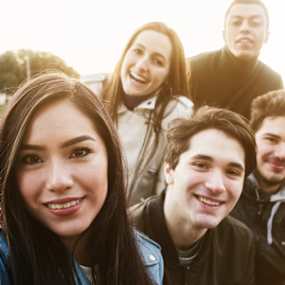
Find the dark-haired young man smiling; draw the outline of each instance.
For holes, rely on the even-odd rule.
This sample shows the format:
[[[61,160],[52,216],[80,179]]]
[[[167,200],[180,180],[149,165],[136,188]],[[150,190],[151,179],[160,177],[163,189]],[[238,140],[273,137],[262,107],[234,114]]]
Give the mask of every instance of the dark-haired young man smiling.
[[[243,187],[245,177],[255,168],[255,144],[253,135],[245,121],[236,113],[226,110],[215,108],[202,107],[190,119],[178,119],[168,132],[168,147],[165,164],[166,190],[158,196],[154,196],[131,208],[130,213],[136,227],[161,245],[165,264],[164,284],[172,285],[189,284],[202,285],[211,284],[226,285],[230,284],[241,285],[254,284],[254,253],[255,249],[253,235],[247,227],[235,219],[228,216],[240,197]]]

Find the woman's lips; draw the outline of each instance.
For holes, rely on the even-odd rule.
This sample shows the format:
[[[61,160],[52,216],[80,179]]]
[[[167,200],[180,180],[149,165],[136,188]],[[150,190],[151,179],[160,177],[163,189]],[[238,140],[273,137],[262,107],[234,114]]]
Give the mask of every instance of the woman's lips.
[[[71,198],[58,199],[54,200],[44,203],[45,206],[54,214],[60,216],[72,215],[80,209],[81,203],[82,202],[84,198],[73,198],[69,197]]]

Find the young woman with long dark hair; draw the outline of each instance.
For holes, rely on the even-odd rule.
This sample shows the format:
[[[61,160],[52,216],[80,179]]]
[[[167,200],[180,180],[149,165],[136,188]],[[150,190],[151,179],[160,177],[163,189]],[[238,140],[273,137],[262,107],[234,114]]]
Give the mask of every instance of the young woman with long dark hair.
[[[29,81],[20,88],[13,97],[2,122],[0,138],[0,159],[3,224],[0,236],[0,284],[22,284],[47,285],[78,284],[135,285],[161,284],[162,276],[162,259],[157,245],[131,228],[127,219],[126,211],[124,175],[119,142],[111,119],[96,96],[86,87],[78,81],[59,74],[44,74]]]

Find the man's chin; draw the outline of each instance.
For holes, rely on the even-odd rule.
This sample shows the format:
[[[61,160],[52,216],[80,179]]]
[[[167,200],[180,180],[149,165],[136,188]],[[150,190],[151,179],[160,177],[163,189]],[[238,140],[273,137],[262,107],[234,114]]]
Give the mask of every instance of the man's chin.
[[[284,183],[285,179],[283,176],[274,174],[270,176],[267,180],[267,184],[274,186],[276,185],[276,186],[281,184]]]
[[[242,61],[249,62],[247,61],[251,61],[257,59],[259,54],[249,51],[236,51],[234,55],[236,58]]]
[[[279,188],[279,186],[285,182],[285,177],[283,176],[272,173],[262,173],[258,172],[257,175],[257,180],[261,183],[259,184],[266,185],[267,187],[274,188]]]

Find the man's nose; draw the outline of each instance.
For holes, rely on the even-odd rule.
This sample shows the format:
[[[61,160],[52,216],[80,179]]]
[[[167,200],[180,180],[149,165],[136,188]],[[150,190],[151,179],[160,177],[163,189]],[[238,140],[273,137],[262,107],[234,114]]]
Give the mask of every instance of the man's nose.
[[[67,190],[72,188],[73,184],[73,180],[71,172],[69,167],[62,161],[58,159],[57,159],[50,162],[49,168],[47,171],[47,175],[46,186],[48,190],[55,192],[63,192]]]
[[[218,194],[224,191],[225,191],[225,187],[224,183],[223,174],[222,175],[221,171],[215,170],[217,171],[212,171],[209,176],[205,184],[207,189],[211,191],[213,193]]]
[[[247,19],[244,19],[242,22],[240,27],[240,31],[244,33],[248,33],[250,31],[250,27],[249,22]]]

